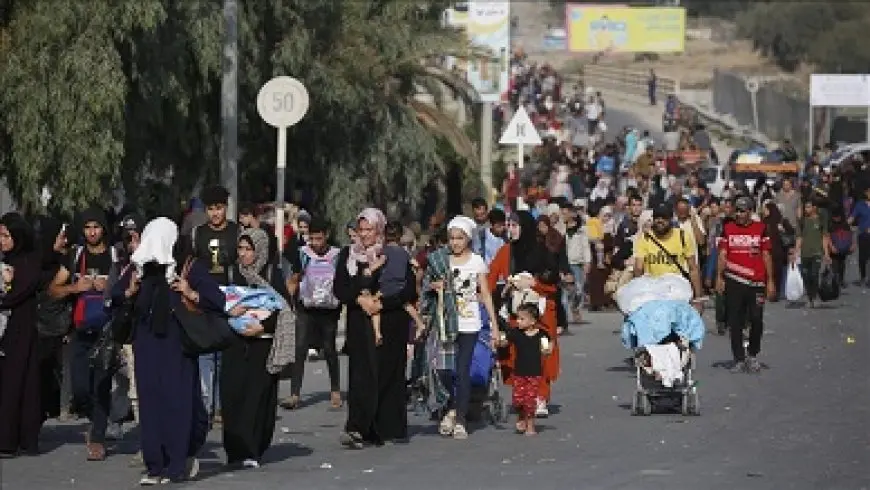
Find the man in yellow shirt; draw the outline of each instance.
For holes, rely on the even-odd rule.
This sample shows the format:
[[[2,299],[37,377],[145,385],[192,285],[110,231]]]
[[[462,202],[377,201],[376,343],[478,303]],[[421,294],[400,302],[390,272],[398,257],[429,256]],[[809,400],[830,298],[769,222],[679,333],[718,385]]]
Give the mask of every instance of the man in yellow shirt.
[[[697,251],[693,240],[686,236],[686,232],[680,228],[674,226],[674,217],[673,210],[670,206],[663,204],[653,209],[653,218],[652,233],[647,233],[639,236],[634,247],[635,259],[634,273],[636,278],[646,273],[655,278],[668,273],[680,274],[692,283],[694,294],[693,304],[700,309],[700,299],[702,295],[699,267],[695,258]]]

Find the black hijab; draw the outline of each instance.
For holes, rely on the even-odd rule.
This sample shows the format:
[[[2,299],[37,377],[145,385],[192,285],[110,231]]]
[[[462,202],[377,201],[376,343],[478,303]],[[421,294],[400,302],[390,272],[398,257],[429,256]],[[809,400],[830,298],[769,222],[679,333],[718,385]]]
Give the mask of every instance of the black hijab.
[[[65,255],[54,250],[55,243],[64,225],[63,221],[50,217],[40,217],[36,223],[36,237],[38,244],[38,249],[41,255],[42,265],[43,271],[56,271],[60,264],[64,263]]]
[[[22,215],[16,212],[9,212],[0,217],[0,224],[6,227],[12,237],[13,243],[13,248],[9,251],[4,253],[4,261],[11,264],[21,258],[31,254],[34,250],[34,242],[33,229],[29,223],[24,219]]]
[[[549,257],[551,255],[537,239],[537,224],[532,215],[526,211],[518,211],[510,219],[518,223],[520,228],[520,236],[511,242],[511,273],[528,272],[540,278],[551,272]]]

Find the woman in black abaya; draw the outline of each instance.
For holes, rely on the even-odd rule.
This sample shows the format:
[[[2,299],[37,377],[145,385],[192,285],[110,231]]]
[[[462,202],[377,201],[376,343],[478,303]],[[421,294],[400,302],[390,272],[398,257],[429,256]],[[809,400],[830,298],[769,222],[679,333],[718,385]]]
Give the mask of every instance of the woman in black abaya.
[[[383,212],[370,207],[359,214],[357,222],[357,239],[353,245],[342,250],[337,261],[333,293],[347,308],[346,347],[348,362],[347,422],[341,440],[346,447],[360,449],[367,443],[379,445],[389,441],[403,440],[407,438],[406,384],[405,380],[410,318],[402,306],[417,300],[416,282],[409,260],[406,269],[404,287],[398,295],[380,298],[380,305],[372,298],[361,293],[366,289],[373,295],[378,291],[379,278],[386,265],[374,270],[368,270],[371,258],[381,253],[385,223]],[[381,314],[382,345],[376,346],[370,315]]]
[[[65,252],[67,245],[67,237],[62,221],[43,216],[39,221],[37,237],[38,249],[41,255],[41,269],[40,290],[38,294],[39,307],[37,316],[38,348],[40,371],[40,392],[43,420],[61,416],[61,385],[63,373],[63,351],[64,339],[71,326],[71,303],[66,299],[53,299],[48,293],[48,285],[54,282],[60,273],[61,264],[67,263]]]
[[[37,299],[36,292],[40,282],[41,270],[40,254],[34,249],[33,230],[19,213],[7,213],[0,218],[0,250],[4,254],[3,262],[12,267],[15,272],[11,287],[0,302],[0,310],[11,310],[6,331],[0,342],[0,347],[5,353],[5,357],[0,357],[0,458],[16,457],[21,452],[34,454],[38,452],[38,437],[42,422],[42,410],[40,404],[39,360],[37,350]]]
[[[259,324],[248,328],[243,334],[244,340],[233,345],[222,352],[222,364],[220,372],[220,386],[223,423],[223,443],[230,467],[240,465],[246,468],[259,468],[264,453],[270,447],[276,422],[276,410],[278,403],[278,375],[267,371],[267,362],[273,343],[273,337],[280,322],[288,322],[285,328],[292,328],[293,315],[288,311],[275,312]],[[234,267],[230,280],[233,286],[262,287],[271,287],[286,299],[290,297],[283,277],[275,264],[270,263],[269,237],[263,229],[253,228],[242,232],[238,241],[238,265]],[[240,315],[245,312],[239,309],[230,313]]]

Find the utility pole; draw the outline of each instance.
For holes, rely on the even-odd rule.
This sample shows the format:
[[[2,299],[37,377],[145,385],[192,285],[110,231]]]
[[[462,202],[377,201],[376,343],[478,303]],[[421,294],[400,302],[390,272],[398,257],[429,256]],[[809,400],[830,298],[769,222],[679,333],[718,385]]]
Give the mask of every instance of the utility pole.
[[[221,110],[222,134],[220,152],[220,178],[222,185],[230,192],[227,214],[229,219],[236,220],[238,197],[238,48],[238,7],[237,0],[224,0],[223,9],[225,27],[223,39],[223,68]]]

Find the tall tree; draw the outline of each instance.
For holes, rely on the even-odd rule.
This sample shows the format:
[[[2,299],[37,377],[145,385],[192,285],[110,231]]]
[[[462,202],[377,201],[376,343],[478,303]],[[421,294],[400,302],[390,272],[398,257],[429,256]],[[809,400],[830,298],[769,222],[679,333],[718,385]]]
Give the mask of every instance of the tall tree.
[[[110,190],[121,183],[131,198],[141,204],[158,197],[167,202],[150,204],[155,208],[172,206],[199,181],[217,179],[220,126],[220,94],[222,18],[219,2],[196,0],[94,0],[86,2],[55,2],[48,0],[9,3],[13,7],[0,20],[0,168],[16,197],[29,208],[38,208],[41,187],[51,188],[56,209],[68,211],[97,200],[106,200]],[[400,198],[411,206],[420,198],[423,184],[444,172],[445,148],[436,142],[443,137],[452,151],[473,159],[473,147],[463,132],[434,108],[415,104],[414,93],[431,84],[434,75],[420,62],[434,55],[464,52],[467,48],[459,34],[439,27],[441,6],[437,1],[424,8],[402,0],[363,1],[319,0],[253,0],[240,2],[239,142],[242,150],[240,187],[254,193],[259,182],[274,182],[275,131],[267,127],[256,113],[256,95],[261,85],[274,75],[291,75],[303,81],[311,94],[310,112],[289,133],[288,172],[293,183],[317,191],[315,207],[340,224],[366,203],[384,207]]]

